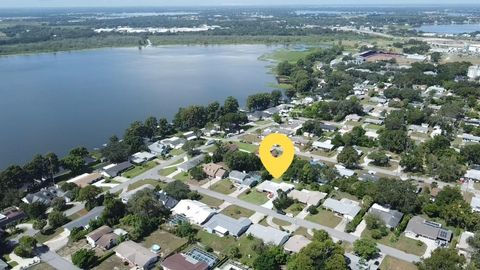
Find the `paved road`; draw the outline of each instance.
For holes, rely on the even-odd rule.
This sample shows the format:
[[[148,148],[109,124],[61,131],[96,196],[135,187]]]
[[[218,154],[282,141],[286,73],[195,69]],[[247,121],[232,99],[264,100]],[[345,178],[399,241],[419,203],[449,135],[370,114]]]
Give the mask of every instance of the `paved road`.
[[[344,232],[335,230],[331,228],[306,220],[279,214],[274,211],[230,196],[215,192],[211,190],[196,186],[190,186],[192,190],[195,190],[202,194],[226,201],[233,204],[267,215],[277,218],[308,229],[325,230],[334,238],[351,243],[358,239],[358,237]],[[420,257],[415,255],[409,254],[394,248],[379,244],[378,245],[382,253],[410,262],[415,262],[420,261]]]
[[[42,261],[48,264],[54,268],[56,269],[63,270],[81,270],[81,269],[75,266],[70,262],[66,260],[53,251],[48,250],[48,247],[43,246],[45,247],[38,248],[37,250]]]

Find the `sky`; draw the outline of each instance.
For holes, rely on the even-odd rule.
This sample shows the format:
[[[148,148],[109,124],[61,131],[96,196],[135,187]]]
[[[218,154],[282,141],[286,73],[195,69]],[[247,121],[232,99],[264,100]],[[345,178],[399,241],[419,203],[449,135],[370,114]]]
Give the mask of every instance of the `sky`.
[[[343,5],[410,5],[414,4],[421,5],[464,4],[480,4],[479,0],[344,0],[340,1],[334,0],[0,0],[0,8],[7,8],[24,7],[28,8],[43,7],[113,7],[136,6],[217,6],[240,5],[339,5],[339,1]]]

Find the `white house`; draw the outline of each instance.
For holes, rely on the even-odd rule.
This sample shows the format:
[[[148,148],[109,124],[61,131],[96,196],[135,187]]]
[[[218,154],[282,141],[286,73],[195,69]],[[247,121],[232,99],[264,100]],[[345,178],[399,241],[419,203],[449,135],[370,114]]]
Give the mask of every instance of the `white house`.
[[[200,225],[206,222],[211,216],[215,214],[215,211],[205,204],[201,202],[193,200],[182,200],[171,210],[173,214],[183,215],[188,218],[191,223]]]

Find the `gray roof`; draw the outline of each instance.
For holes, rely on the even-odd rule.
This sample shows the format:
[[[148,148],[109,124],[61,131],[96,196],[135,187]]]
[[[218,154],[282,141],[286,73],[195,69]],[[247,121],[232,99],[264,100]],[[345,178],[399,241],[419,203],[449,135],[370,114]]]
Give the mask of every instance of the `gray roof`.
[[[271,227],[267,227],[259,224],[254,224],[249,227],[249,228],[246,233],[246,234],[250,234],[255,237],[261,239],[264,243],[268,244],[269,243],[276,245],[281,245],[285,243],[288,239],[290,235],[286,232]]]
[[[8,269],[9,265],[7,263],[0,259],[0,270],[7,269]]]
[[[115,250],[115,252],[132,263],[138,266],[142,269],[145,267],[148,267],[151,262],[156,261],[158,256],[148,249],[144,247],[139,244],[132,241],[125,241],[120,244]]]
[[[157,197],[158,195],[159,202],[160,200],[167,209],[171,209],[176,206],[176,205],[178,202],[179,201],[170,196],[165,192],[163,191],[159,191]]]
[[[183,171],[188,171],[193,168],[200,164],[204,159],[204,154],[197,156],[178,166],[177,168]]]
[[[239,236],[244,233],[247,229],[252,223],[249,219],[242,217],[238,219],[234,219],[230,217],[223,214],[217,214],[213,216],[203,225],[207,230],[211,232],[216,231],[220,228],[226,230],[231,235],[235,236]]]
[[[245,173],[239,171],[233,170],[229,173],[229,178],[234,181],[242,183],[249,175]]]
[[[381,206],[377,204],[375,204],[369,209],[369,213],[376,215],[382,220],[384,221],[387,227],[391,228],[395,228],[399,223],[403,216],[403,213],[396,210],[386,208]]]
[[[125,162],[120,163],[106,170],[104,172],[113,177],[117,176],[122,172],[134,166],[129,161],[125,161]]]
[[[285,243],[284,248],[286,251],[291,252],[297,253],[301,251],[302,247],[303,248],[312,242],[312,241],[301,235],[294,235]]]
[[[50,188],[43,189],[35,193],[29,194],[28,193],[24,199],[29,204],[37,202],[47,205],[50,205],[53,200],[58,197],[64,197],[68,195],[68,193],[63,191],[60,189],[53,187],[48,187]]]
[[[93,220],[97,219],[103,211],[105,207],[103,206],[99,206],[94,208],[85,215],[63,226],[63,228],[64,228],[71,231],[74,228],[84,228],[88,226],[90,221]]]
[[[414,216],[416,217],[411,218],[409,222],[405,231],[407,232],[411,232],[418,235],[434,240],[439,240],[450,241],[452,236],[452,232],[448,230],[442,229],[440,224],[434,222],[428,221],[418,216]]]
[[[342,201],[339,201],[335,199],[329,198],[328,198],[323,202],[323,207],[324,207],[333,211],[334,212],[351,217],[355,217],[361,209],[358,205],[355,204]]]

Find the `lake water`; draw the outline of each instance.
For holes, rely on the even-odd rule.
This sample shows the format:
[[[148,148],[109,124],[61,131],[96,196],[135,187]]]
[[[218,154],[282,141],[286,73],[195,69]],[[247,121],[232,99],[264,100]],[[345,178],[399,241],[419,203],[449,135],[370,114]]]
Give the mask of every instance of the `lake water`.
[[[421,31],[429,33],[450,34],[454,34],[469,33],[477,31],[480,31],[480,24],[448,24],[444,25],[424,25],[415,29],[418,31]]]
[[[102,145],[113,133],[121,136],[130,123],[136,120],[144,120],[147,116],[166,117],[171,119],[181,106],[196,104],[205,104],[217,100],[221,102],[228,96],[235,96],[243,106],[248,95],[263,91],[270,91],[267,85],[275,82],[274,76],[268,73],[267,62],[257,60],[261,55],[275,49],[261,45],[242,45],[238,46],[171,46],[145,49],[141,51],[137,49],[106,49],[66,53],[0,57],[0,169],[12,164],[22,164],[30,159],[34,154],[52,151],[62,157],[70,149],[77,146],[92,148]]]

